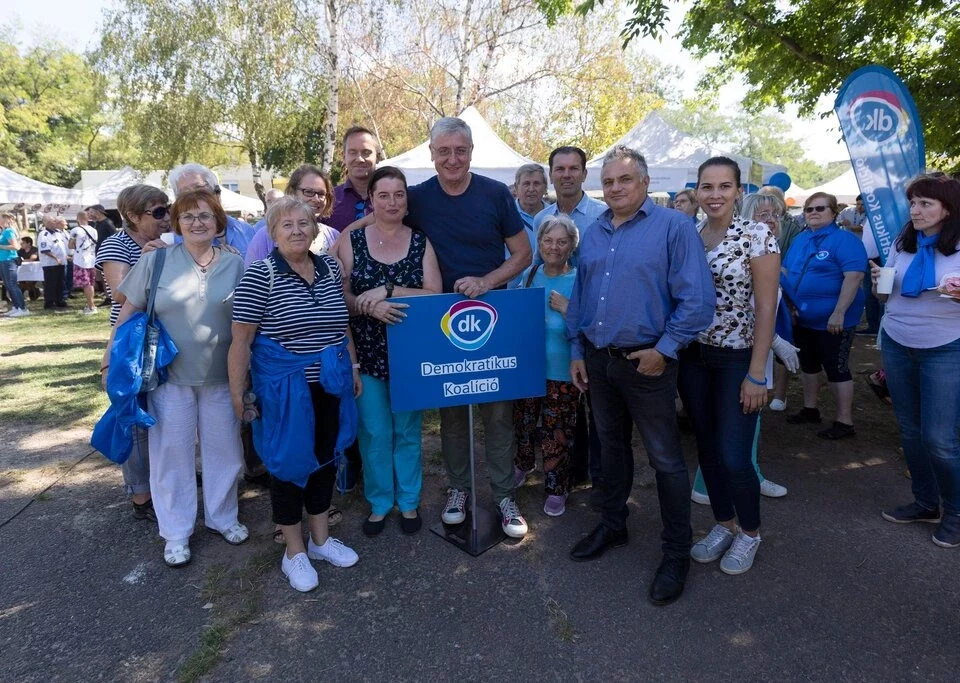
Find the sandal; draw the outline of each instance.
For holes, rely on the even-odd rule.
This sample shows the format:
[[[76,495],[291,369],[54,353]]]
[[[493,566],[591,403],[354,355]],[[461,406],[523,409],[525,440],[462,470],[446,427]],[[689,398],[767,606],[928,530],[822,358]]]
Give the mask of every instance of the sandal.
[[[879,400],[888,405],[892,405],[892,400],[890,396],[886,381],[886,375],[882,369],[867,376],[866,380],[869,386]]]
[[[277,526],[273,533],[273,540],[276,544],[285,545],[285,542],[283,530]]]
[[[164,551],[164,560],[167,566],[173,568],[185,566],[191,561],[191,552],[189,546],[186,542],[181,542],[167,542]]]
[[[343,518],[343,514],[341,510],[331,505],[328,511],[328,526],[332,527],[341,522]]]
[[[225,530],[221,531],[208,527],[207,530],[211,533],[221,535],[226,542],[232,545],[239,545],[245,542],[249,537],[249,532],[246,526],[237,521],[232,526]]]

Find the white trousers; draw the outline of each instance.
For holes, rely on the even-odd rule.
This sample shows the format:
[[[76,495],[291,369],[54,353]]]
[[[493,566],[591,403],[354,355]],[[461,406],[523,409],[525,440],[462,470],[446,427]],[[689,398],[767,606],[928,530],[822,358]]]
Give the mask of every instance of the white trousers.
[[[150,413],[158,422],[148,430],[150,461],[150,488],[161,537],[168,541],[187,540],[194,531],[197,513],[197,490],[195,470],[195,445],[199,437],[205,526],[218,531],[229,529],[237,520],[238,510],[237,485],[243,466],[242,448],[238,421],[233,410],[228,383],[197,387],[177,385],[167,382],[149,394],[148,407]]]

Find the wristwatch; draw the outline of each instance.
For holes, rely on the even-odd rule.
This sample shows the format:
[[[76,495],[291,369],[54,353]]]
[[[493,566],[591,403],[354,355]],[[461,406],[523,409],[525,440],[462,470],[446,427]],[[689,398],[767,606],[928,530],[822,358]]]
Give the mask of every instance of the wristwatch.
[[[394,289],[394,285],[392,282],[388,282],[384,285],[386,292],[386,298],[388,299],[392,297]]]

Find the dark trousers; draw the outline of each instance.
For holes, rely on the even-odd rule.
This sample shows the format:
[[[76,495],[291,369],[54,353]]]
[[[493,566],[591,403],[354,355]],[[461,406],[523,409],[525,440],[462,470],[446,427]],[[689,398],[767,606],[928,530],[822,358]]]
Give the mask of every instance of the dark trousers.
[[[74,266],[73,261],[69,259],[65,267],[65,276],[63,286],[63,292],[62,299],[65,300],[71,295],[73,288],[73,272]]]
[[[63,265],[43,266],[44,286],[44,308],[54,308],[56,305],[61,307],[66,305],[65,279],[65,268]]]
[[[317,515],[327,511],[330,506],[337,470],[333,461],[339,423],[339,399],[325,392],[319,383],[309,383],[315,420],[314,437],[314,453],[321,467],[309,477],[306,488],[272,477],[270,489],[273,519],[276,524],[287,526],[300,523],[304,507],[309,515]]]
[[[634,465],[629,439],[624,438],[631,421],[640,432],[651,465],[656,471],[657,490],[663,527],[661,537],[664,557],[688,559],[692,540],[689,475],[682,454],[675,413],[674,400],[677,384],[677,363],[670,360],[661,376],[651,377],[639,374],[632,361],[587,346],[586,364],[592,405],[602,450],[601,459],[603,502],[601,523],[615,531],[624,530],[628,513],[627,501],[633,485]]]
[[[866,272],[861,286],[865,296],[865,314],[867,325],[867,331],[874,333],[879,332],[880,323],[883,313],[883,305],[873,293],[871,275],[869,267]],[[880,265],[879,259],[871,259],[871,262]]]
[[[699,463],[715,518],[719,522],[729,521],[736,517],[741,527],[748,531],[756,531],[760,525],[760,482],[751,459],[752,447],[759,413],[744,414],[739,402],[740,387],[749,369],[752,349],[727,349],[694,343],[679,353],[679,392],[689,416],[697,442]]]

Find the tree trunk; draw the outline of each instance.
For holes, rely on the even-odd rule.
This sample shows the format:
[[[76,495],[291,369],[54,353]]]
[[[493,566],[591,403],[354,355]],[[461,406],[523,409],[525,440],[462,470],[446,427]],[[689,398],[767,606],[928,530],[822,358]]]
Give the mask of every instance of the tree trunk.
[[[248,151],[249,162],[250,162],[253,181],[255,190],[259,199],[265,204],[265,191],[262,182],[262,169],[260,155],[256,149],[252,148]]]
[[[339,99],[339,42],[341,13],[340,0],[326,0],[328,37],[327,48],[327,60],[329,69],[325,129],[325,140],[320,170],[329,175],[332,169],[337,138]]]
[[[459,68],[456,83],[456,91],[455,110],[451,115],[459,117],[464,107],[464,99],[469,56],[470,50],[468,43],[471,31],[476,29],[470,25],[473,5],[473,0],[467,0],[462,17],[459,33],[459,43],[458,48]]]

